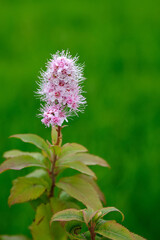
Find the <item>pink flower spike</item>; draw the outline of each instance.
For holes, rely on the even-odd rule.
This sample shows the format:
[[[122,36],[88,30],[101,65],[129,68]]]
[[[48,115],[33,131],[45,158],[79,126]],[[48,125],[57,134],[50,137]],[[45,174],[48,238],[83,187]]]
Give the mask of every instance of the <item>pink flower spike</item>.
[[[84,79],[83,74],[83,67],[77,63],[78,58],[76,57],[72,58],[69,52],[62,51],[62,53],[58,52],[52,56],[51,60],[47,63],[47,67],[46,71],[42,71],[40,80],[39,85],[38,93],[44,103],[44,107],[42,107],[40,115],[43,117],[42,121],[47,127],[52,126],[61,126],[64,121],[68,121],[67,118],[71,116],[76,114],[83,109],[86,103],[86,100],[84,96],[82,96],[82,88],[81,83]]]

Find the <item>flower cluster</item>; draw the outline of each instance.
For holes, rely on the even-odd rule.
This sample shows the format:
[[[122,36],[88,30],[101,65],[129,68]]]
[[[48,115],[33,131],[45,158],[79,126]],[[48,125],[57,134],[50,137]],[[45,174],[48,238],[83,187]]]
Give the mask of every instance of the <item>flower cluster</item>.
[[[77,64],[78,57],[72,58],[68,52],[61,51],[63,52],[58,52],[54,55],[52,55],[52,59],[47,63],[47,67],[46,71],[41,71],[41,80],[39,84],[39,88],[38,93],[41,97],[42,101],[45,103],[41,110],[41,116],[43,117],[42,122],[47,126],[61,126],[65,120],[67,122],[67,118],[78,112],[82,110],[86,102],[84,96],[82,96],[82,90],[81,83],[84,79],[83,74],[83,67]]]

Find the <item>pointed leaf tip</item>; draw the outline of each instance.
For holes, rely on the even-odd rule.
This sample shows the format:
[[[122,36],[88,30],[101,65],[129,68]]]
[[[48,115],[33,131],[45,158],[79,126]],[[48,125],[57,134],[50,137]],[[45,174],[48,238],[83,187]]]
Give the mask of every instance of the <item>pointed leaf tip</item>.
[[[39,136],[35,134],[16,134],[9,137],[12,138],[17,138],[23,141],[24,142],[25,142],[33,144],[42,150],[43,150],[49,154],[50,156],[50,153],[49,148],[45,140]]]
[[[57,160],[57,165],[60,169],[63,168],[69,168],[74,169],[80,172],[88,175],[93,177],[94,179],[98,179],[97,178],[94,172],[87,166],[83,163],[79,161],[69,162],[62,164],[61,163],[59,164]]]
[[[110,167],[108,163],[103,159],[97,156],[87,153],[77,153],[73,155],[68,155],[60,156],[59,161],[60,164],[62,164],[70,162],[79,161],[87,165],[97,165],[105,167]]]
[[[121,211],[114,207],[104,207],[106,208],[102,208],[102,209],[98,211],[99,217],[100,218],[102,218],[106,215],[111,212],[119,212],[120,213],[122,217],[122,222],[124,219],[124,215]]]
[[[123,240],[121,239],[128,240],[135,240],[134,236],[132,234],[128,229],[123,226],[119,224],[114,221],[108,221],[106,222],[98,225],[95,231],[97,233],[107,238],[114,240]]]
[[[95,210],[103,208],[102,207],[102,205],[98,195],[96,191],[92,185],[80,176],[83,176],[83,174],[79,174],[81,175],[75,175],[71,177],[69,177],[61,178],[59,182],[57,183],[56,184],[57,187],[62,189],[66,192],[71,196],[81,202],[86,206]]]
[[[133,234],[134,240],[148,240],[136,234],[132,233],[131,232],[132,236]]]
[[[47,167],[43,164],[44,163],[30,156],[18,156],[16,157],[10,158],[4,161],[0,166],[0,173],[4,172],[5,171],[10,169],[15,170],[20,170],[27,167],[40,167],[45,168]]]

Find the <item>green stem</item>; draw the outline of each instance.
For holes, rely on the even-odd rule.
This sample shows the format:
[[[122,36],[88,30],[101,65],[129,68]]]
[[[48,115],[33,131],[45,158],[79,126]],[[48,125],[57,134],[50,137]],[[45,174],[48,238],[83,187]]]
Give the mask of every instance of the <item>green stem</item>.
[[[50,192],[49,197],[54,197],[55,180],[56,176],[55,171],[55,165],[57,160],[57,156],[54,152],[53,156],[52,163],[51,175],[52,183]],[[61,138],[61,128],[59,125],[56,130],[57,130],[57,135],[58,133],[57,140],[57,141],[55,145],[59,146]]]

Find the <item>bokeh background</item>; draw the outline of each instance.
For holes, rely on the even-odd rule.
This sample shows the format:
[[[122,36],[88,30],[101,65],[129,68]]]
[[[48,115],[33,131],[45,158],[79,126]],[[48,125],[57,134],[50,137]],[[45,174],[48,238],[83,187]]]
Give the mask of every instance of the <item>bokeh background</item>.
[[[111,165],[111,170],[95,167],[94,169],[98,176],[98,183],[105,194],[108,206],[115,206],[123,211],[125,215],[124,225],[134,232],[139,234],[151,240],[160,240],[159,226],[160,180],[159,176],[160,168],[159,158],[160,148],[160,128],[159,124],[160,116],[160,0],[140,0],[103,1],[83,0],[77,1],[29,0],[25,1],[15,0],[5,0],[0,3],[0,116],[0,157],[5,150],[20,148],[27,151],[35,150],[35,147],[15,139],[7,139],[11,135],[17,133],[37,133],[46,139],[50,137],[50,129],[44,127],[36,116],[41,102],[35,97],[36,83],[40,69],[45,67],[46,60],[50,58],[50,54],[63,49],[69,49],[72,55],[79,54],[81,63],[85,62],[85,74],[86,80],[84,88],[88,103],[85,113],[69,122],[69,126],[63,130],[64,142],[77,142],[86,146],[90,152],[106,159]],[[34,217],[34,212],[27,203],[8,207],[7,202],[12,180],[16,177],[24,174],[30,170],[28,169],[21,172],[9,171],[0,175],[0,234],[16,234],[21,233],[30,236],[28,228]],[[1,156],[0,162],[4,161]]]

